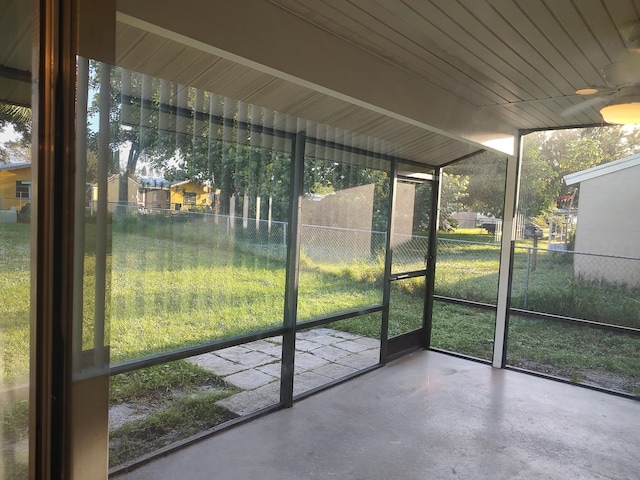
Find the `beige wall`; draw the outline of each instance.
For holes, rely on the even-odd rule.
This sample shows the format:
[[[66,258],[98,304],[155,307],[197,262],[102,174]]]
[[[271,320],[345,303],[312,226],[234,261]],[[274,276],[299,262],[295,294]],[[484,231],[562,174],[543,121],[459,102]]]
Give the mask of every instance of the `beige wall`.
[[[640,258],[640,217],[638,213],[640,206],[640,165],[584,181],[580,185],[578,216],[575,251],[606,255]],[[598,257],[577,254],[574,261],[575,275],[587,280],[634,286],[640,286],[640,260],[636,261]]]

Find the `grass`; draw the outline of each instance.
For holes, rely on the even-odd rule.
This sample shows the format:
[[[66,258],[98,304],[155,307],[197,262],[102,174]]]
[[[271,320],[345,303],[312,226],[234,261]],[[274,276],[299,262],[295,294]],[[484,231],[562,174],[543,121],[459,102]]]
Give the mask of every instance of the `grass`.
[[[30,230],[27,224],[0,224],[0,366],[0,387],[7,385],[26,383],[28,376],[29,361],[28,350],[30,313]]]
[[[107,315],[111,362],[117,362],[282,325],[286,273],[280,233],[259,243],[247,233],[236,235],[236,242],[216,234],[216,227],[205,223],[139,223],[128,221],[114,224],[107,266],[109,273]],[[112,461],[114,465],[231,418],[230,414],[214,404],[219,399],[236,391],[207,372],[186,362],[173,363],[111,378],[111,405],[129,403],[154,412],[111,432]],[[508,364],[633,394],[640,392],[640,340],[636,337],[541,320],[512,318],[508,344]],[[538,253],[535,271],[526,250],[519,247],[515,254],[512,306],[636,327],[640,326],[639,292],[619,287],[580,283],[573,278],[572,264],[561,253]],[[4,225],[0,225],[0,333],[0,374],[2,387],[25,382],[28,373],[29,277],[29,225]],[[310,319],[382,303],[383,260],[323,263],[304,256],[299,273],[299,320]],[[471,232],[441,235],[435,284],[439,295],[495,304],[499,251],[491,235]],[[432,346],[488,360],[492,357],[495,314],[490,311],[438,302],[434,305]],[[414,278],[392,282],[388,333],[393,336],[421,327],[424,298],[424,279]],[[95,278],[93,227],[89,224],[85,257],[83,347],[92,348]],[[381,313],[335,322],[332,327],[376,338],[380,335]],[[26,422],[24,404],[11,405],[3,409],[4,432],[17,442],[24,440]],[[421,246],[408,244],[406,260],[422,268]],[[13,469],[21,469],[18,455]],[[482,241],[476,244],[451,240]]]
[[[116,466],[204,430],[218,425],[232,419],[236,416],[216,404],[217,401],[239,392],[239,389],[229,385],[211,373],[186,361],[178,361],[111,377],[110,382],[110,406],[125,404],[139,413],[144,413],[143,417],[125,423],[110,431],[110,447],[109,458],[110,466]]]
[[[28,478],[27,472],[28,456],[28,403],[25,399],[4,403],[0,403],[0,420],[1,424],[0,431],[2,437],[0,442],[3,448],[1,462],[3,467],[3,479],[10,480],[20,480]]]

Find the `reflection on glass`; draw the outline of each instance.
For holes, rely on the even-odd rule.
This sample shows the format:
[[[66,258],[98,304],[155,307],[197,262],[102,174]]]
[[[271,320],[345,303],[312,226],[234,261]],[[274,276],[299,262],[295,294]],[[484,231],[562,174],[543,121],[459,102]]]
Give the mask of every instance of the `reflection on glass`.
[[[495,312],[487,310],[435,301],[433,309],[431,347],[490,361],[493,356],[493,348],[495,324]]]
[[[549,250],[545,247],[518,246],[514,247],[514,260],[511,307],[576,318],[635,328],[640,328],[640,311],[637,307],[635,289],[623,280],[640,272],[640,258],[624,258],[605,255],[579,253],[572,251],[561,251]],[[618,281],[607,281],[604,277],[617,275]],[[596,280],[590,274],[602,276]],[[590,272],[588,276],[584,272],[584,267]]]
[[[110,384],[110,398],[109,435],[110,439],[109,464],[113,467],[159,449],[167,445],[236,417],[234,413],[217,403],[240,392],[206,368],[202,368],[188,361],[178,361],[112,377]]]
[[[499,239],[501,234],[504,200],[506,165],[505,158],[486,152],[445,167],[442,175],[440,219],[435,284],[435,294],[448,297],[493,304],[497,302],[498,274],[500,255]]]
[[[354,373],[362,369],[378,364],[380,353],[380,343],[379,339],[381,319],[381,314],[370,314],[328,324],[321,327],[304,330],[297,333],[296,341],[294,387],[294,395],[298,395],[307,391],[317,388]]]
[[[432,183],[402,180],[398,180],[396,187],[395,219],[392,240],[393,253],[392,260],[392,273],[398,273],[425,269],[428,250],[428,235],[430,216],[431,193]]]
[[[625,227],[637,198],[637,168],[623,168],[637,149],[636,130],[608,126],[595,128],[533,133],[524,137],[521,186],[518,209],[517,242],[514,253],[511,307],[635,329],[640,328],[640,311],[637,300],[640,283],[640,252],[637,231]],[[517,317],[512,313],[507,345],[509,364],[627,393],[638,394],[638,339],[627,334],[596,330],[576,323],[564,324],[548,320]]]
[[[12,73],[3,75],[0,90],[0,196],[0,479],[28,479],[29,433],[29,386],[31,275],[31,203],[35,193],[32,184],[33,175],[31,160],[31,101],[32,85],[29,78],[32,70],[31,61],[33,54],[32,24],[35,20],[35,2],[4,2],[2,14],[4,55],[2,65],[4,71],[25,73],[24,76]]]
[[[388,336],[392,337],[404,334],[421,328],[423,323],[423,313],[426,290],[425,289],[425,277],[416,277],[407,279],[397,280],[391,283],[391,292],[389,308],[389,320],[388,324],[389,330]]]
[[[276,112],[191,87],[122,68],[91,62],[89,68],[90,102],[88,115],[87,224],[96,223],[100,198],[106,198],[106,220],[111,228],[110,283],[111,359],[113,363],[267,329],[282,324],[289,203],[290,141],[278,129],[286,119]],[[104,135],[99,121],[107,110],[111,148],[108,159],[101,158],[93,138]],[[103,180],[97,176],[101,164],[105,170]],[[107,98],[109,109],[100,108]]]
[[[566,379],[578,383],[591,385],[632,395],[638,395],[640,391],[640,340],[637,336],[594,329],[589,327],[563,323],[551,320],[526,318],[512,315],[510,321],[507,361],[509,365]]]
[[[321,148],[308,144],[304,170],[304,198],[302,203],[301,260],[299,284],[298,321],[356,309],[360,307],[380,304],[382,300],[382,278],[384,271],[384,258],[388,212],[389,179],[386,162],[327,148]]]

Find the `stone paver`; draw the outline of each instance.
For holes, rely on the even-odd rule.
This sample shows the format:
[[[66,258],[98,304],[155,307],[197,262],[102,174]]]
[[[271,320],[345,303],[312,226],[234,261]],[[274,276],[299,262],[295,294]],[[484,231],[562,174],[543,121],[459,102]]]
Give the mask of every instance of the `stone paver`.
[[[255,367],[273,362],[276,358],[270,355],[265,354],[261,352],[250,350],[244,353],[235,353],[237,352],[228,353],[226,348],[217,352],[216,353],[221,357],[240,364],[250,368]]]
[[[252,350],[258,351],[263,353],[272,354],[270,353],[274,348],[279,351],[281,348],[281,343],[276,343],[271,341],[265,340],[257,340],[249,344]]]
[[[334,344],[335,347],[345,350],[352,353],[356,353],[364,351],[370,348],[366,346],[353,340],[349,340],[338,343]]]
[[[269,383],[273,381],[274,377],[256,369],[251,369],[233,374],[224,378],[225,381],[245,390],[251,390]]]
[[[315,350],[323,345],[321,344],[311,340],[297,339],[296,338],[295,347],[297,351],[302,351],[306,352]]]
[[[360,336],[362,335],[353,334],[348,332],[344,332],[335,330],[329,334],[335,337],[336,337],[349,340],[354,340],[362,337]]]
[[[347,366],[357,369],[362,369],[367,367],[372,366],[378,363],[376,359],[365,356],[358,354],[353,354],[346,357],[341,358],[336,361],[336,363]]]
[[[263,394],[255,390],[248,390],[216,402],[217,404],[241,416],[249,414],[278,402],[278,398],[274,400]]]
[[[380,347],[380,341],[376,339],[368,337],[360,337],[360,338],[353,340],[353,341],[361,344],[373,349],[379,349]]]
[[[271,376],[279,378],[281,373],[281,363],[280,361],[258,367],[256,369]]]
[[[295,357],[294,364],[296,371],[301,370],[299,371],[314,369],[327,364],[329,362],[325,359],[310,353],[302,352],[304,353],[296,353]]]
[[[200,355],[187,359],[191,362],[205,369],[214,373],[219,376],[227,376],[247,369],[247,367],[220,357],[211,353]]]
[[[328,383],[333,380],[331,378],[311,371],[307,371],[300,374],[296,374],[294,377],[294,395],[298,395],[314,388],[319,387]]]
[[[317,356],[329,361],[335,362],[339,359],[349,355],[351,353],[349,352],[331,345],[328,345],[324,347],[313,352]]]
[[[281,373],[282,337],[254,341],[248,344],[228,348],[190,358],[191,362],[214,373],[244,391],[216,403],[239,415],[245,415],[278,402],[280,394],[279,380]],[[360,369],[374,365],[379,361],[379,340],[326,328],[318,328],[299,332],[296,339],[295,373],[294,380],[294,395],[300,394],[356,372]]]
[[[335,380],[344,377],[357,371],[357,369],[347,366],[335,363],[331,363],[324,366],[318,368],[313,371],[317,373],[325,376]]]

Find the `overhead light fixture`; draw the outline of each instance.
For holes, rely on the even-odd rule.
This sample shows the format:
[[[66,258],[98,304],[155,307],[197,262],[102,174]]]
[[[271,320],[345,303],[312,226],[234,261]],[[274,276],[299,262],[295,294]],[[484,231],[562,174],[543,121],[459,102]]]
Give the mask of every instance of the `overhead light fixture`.
[[[595,94],[599,92],[600,91],[596,88],[582,88],[584,89],[580,89],[576,90],[576,94],[586,96]]]
[[[610,103],[602,108],[600,112],[605,122],[612,124],[636,124],[640,123],[640,87],[624,87],[620,89],[620,95]]]

